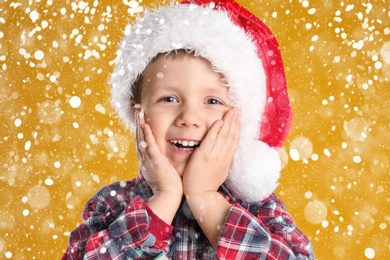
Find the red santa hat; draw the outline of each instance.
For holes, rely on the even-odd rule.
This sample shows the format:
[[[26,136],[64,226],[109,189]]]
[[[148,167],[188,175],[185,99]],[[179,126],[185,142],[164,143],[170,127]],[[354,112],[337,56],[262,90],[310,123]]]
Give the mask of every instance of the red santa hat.
[[[286,87],[286,81],[279,46],[272,32],[256,17],[233,0],[218,0],[211,2],[207,0],[191,0],[178,5],[165,6],[151,12],[148,11],[132,25],[126,27],[125,34],[117,54],[116,64],[111,78],[113,103],[119,115],[126,125],[134,132],[136,127],[134,117],[134,111],[130,104],[134,91],[133,86],[151,60],[158,54],[181,49],[192,50],[196,54],[210,61],[214,69],[223,74],[227,81],[233,103],[239,110],[241,122],[240,141],[231,166],[226,184],[227,188],[238,198],[249,202],[262,200],[274,191],[277,186],[281,168],[281,164],[277,149],[281,147],[291,126],[292,115]]]

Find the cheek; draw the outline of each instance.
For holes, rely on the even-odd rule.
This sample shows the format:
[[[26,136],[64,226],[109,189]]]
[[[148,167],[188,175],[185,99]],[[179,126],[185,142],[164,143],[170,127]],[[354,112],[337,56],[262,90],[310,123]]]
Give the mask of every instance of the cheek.
[[[154,125],[159,124],[161,120],[158,120],[162,117],[161,116],[156,109],[147,109],[147,107],[144,111],[145,122],[149,124],[150,125]]]
[[[229,109],[221,109],[213,111],[212,111],[208,113],[209,123],[211,122],[211,124],[215,123],[218,120],[222,120],[224,116],[228,110]]]
[[[157,136],[165,135],[165,133],[168,129],[169,125],[169,121],[163,114],[159,113],[151,113],[150,110],[148,114],[146,111],[144,115],[145,117],[145,123],[146,123],[151,127],[153,135],[159,135]]]
[[[146,123],[150,124],[153,123],[154,119],[155,117],[156,119],[156,116],[157,112],[150,108],[150,106],[144,105],[142,105],[142,109],[144,113],[144,118]]]

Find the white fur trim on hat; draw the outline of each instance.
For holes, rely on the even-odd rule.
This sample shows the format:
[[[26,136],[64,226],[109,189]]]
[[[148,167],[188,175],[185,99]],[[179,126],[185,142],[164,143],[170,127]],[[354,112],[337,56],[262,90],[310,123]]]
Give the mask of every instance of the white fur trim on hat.
[[[133,25],[126,28],[125,35],[118,50],[115,68],[111,78],[113,103],[119,115],[126,125],[130,127],[131,131],[135,132],[134,111],[130,103],[133,96],[132,86],[148,64],[157,54],[180,49],[192,50],[198,55],[209,60],[215,70],[223,74],[227,81],[233,105],[238,107],[241,121],[240,139],[239,146],[234,158],[228,178],[227,185],[233,194],[246,201],[258,201],[269,195],[276,187],[280,169],[280,161],[276,151],[264,143],[258,141],[262,117],[266,101],[266,79],[262,62],[257,54],[256,46],[242,28],[235,25],[224,10],[218,10],[191,4],[183,4],[163,7],[153,12],[148,12]]]
[[[256,141],[244,137],[240,140],[240,144],[235,155],[234,162],[230,170],[226,186],[236,197],[248,202],[257,201],[261,198],[265,198],[275,190],[278,185],[279,174],[281,167],[280,158],[278,152],[274,149],[269,147],[266,143],[260,141]]]

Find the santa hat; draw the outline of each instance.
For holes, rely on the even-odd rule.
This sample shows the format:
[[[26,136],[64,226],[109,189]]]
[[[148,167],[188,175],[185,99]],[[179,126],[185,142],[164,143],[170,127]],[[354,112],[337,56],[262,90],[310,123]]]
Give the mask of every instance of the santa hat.
[[[139,18],[134,25],[126,27],[124,38],[117,53],[116,65],[111,78],[113,103],[122,120],[134,133],[135,129],[134,111],[130,103],[134,94],[133,86],[148,64],[158,54],[181,49],[192,50],[196,54],[210,61],[214,69],[223,74],[227,81],[233,104],[238,107],[241,121],[240,140],[225,185],[238,199],[250,202],[262,200],[273,192],[277,186],[281,168],[281,164],[277,149],[281,147],[288,133],[292,119],[292,115],[286,87],[286,81],[279,46],[271,31],[254,15],[232,0],[219,0],[212,2],[201,0],[195,0],[176,5],[162,7],[152,12],[146,12],[143,18]]]

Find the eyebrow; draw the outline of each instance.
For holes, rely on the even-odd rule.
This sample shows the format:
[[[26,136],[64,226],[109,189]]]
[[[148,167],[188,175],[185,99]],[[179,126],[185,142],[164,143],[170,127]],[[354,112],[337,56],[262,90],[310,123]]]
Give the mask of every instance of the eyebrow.
[[[225,87],[227,89],[227,93],[230,98],[230,94],[229,87],[224,85],[219,85],[217,86],[206,86],[205,91],[211,92],[213,93],[217,93],[217,94],[223,91]]]

